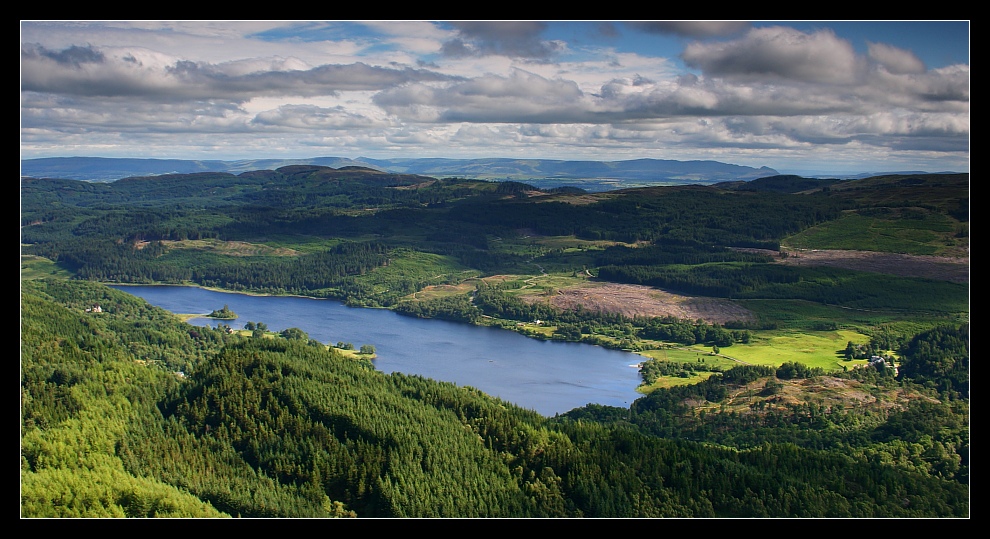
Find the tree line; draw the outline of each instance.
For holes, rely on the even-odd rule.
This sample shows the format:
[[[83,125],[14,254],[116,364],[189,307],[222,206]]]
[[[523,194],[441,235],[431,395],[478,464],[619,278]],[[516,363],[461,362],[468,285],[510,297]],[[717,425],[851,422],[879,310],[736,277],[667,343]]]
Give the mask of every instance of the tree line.
[[[967,461],[951,457],[969,453],[964,400],[917,404],[902,411],[866,418],[808,408],[760,421],[714,413],[703,422],[689,422],[680,406],[690,394],[718,403],[728,386],[780,375],[773,368],[737,367],[693,386],[653,392],[619,413],[605,413],[600,405],[549,419],[473,390],[416,376],[378,373],[369,362],[344,358],[331,347],[301,339],[257,338],[189,326],[127,294],[87,282],[27,281],[22,289],[22,373],[21,516],[484,517],[955,517],[968,515]],[[939,342],[966,329],[946,329],[918,336],[907,361],[918,368],[884,384],[916,384],[923,391],[940,392],[939,366],[946,361],[925,353],[921,342]],[[151,345],[170,340],[171,360],[154,360],[130,343]],[[859,428],[838,428],[840,415],[863,422]],[[807,428],[799,430],[786,424],[798,418]],[[94,304],[102,305],[102,314],[85,311]]]

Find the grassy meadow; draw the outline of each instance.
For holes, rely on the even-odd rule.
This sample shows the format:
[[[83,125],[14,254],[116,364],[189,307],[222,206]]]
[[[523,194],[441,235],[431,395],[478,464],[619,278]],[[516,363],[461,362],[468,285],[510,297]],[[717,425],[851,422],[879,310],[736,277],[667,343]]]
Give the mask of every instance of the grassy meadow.
[[[71,273],[67,271],[48,259],[32,255],[21,255],[21,280],[30,280],[51,277],[67,278],[71,277]]]
[[[945,256],[960,256],[968,253],[968,226],[945,214],[917,209],[898,209],[880,208],[868,212],[863,210],[845,213],[840,219],[815,226],[787,238],[783,243],[790,247],[801,249],[829,249],[860,250],[918,255]]]

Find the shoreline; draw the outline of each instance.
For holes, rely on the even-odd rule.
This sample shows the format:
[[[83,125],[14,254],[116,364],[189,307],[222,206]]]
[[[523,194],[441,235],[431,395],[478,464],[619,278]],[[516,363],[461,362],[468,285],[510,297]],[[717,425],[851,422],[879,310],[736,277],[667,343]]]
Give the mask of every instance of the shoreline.
[[[316,300],[336,301],[349,308],[362,308],[391,310],[386,307],[360,306],[347,305],[343,299],[328,297],[309,296],[301,294],[277,294],[235,290],[199,285],[194,283],[186,284],[162,283],[127,283],[107,282],[95,281],[107,286],[131,286],[192,287],[217,292],[235,294],[258,297],[291,297]],[[206,314],[196,316],[209,317]]]

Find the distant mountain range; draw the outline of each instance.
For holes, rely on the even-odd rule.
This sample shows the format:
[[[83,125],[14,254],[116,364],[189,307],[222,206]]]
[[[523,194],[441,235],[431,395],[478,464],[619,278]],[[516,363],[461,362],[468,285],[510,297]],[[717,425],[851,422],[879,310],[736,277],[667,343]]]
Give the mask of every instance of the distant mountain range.
[[[346,166],[362,166],[391,173],[414,174],[436,177],[456,177],[478,179],[524,181],[537,180],[604,180],[636,184],[709,184],[728,181],[746,181],[780,174],[770,167],[755,168],[712,161],[685,161],[650,159],[619,161],[580,161],[500,158],[484,159],[446,159],[442,158],[388,159],[322,157],[305,159],[265,159],[232,161],[79,157],[30,159],[21,160],[21,176],[99,181],[112,181],[126,177],[205,172],[224,172],[236,174],[256,170],[272,170],[291,165],[312,165],[339,168]]]

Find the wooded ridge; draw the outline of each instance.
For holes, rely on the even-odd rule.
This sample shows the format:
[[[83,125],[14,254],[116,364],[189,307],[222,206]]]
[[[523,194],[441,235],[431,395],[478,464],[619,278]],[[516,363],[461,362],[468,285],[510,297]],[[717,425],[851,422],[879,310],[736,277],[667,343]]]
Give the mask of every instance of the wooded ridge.
[[[47,178],[22,178],[21,404],[21,514],[25,517],[173,516],[320,517],[963,517],[969,516],[969,284],[873,269],[786,263],[802,250],[858,249],[930,258],[936,264],[969,259],[969,174],[895,175],[846,181],[774,176],[737,184],[650,187],[591,193],[574,187],[542,189],[523,182],[452,178],[302,164],[266,170],[131,177],[107,183]],[[473,390],[415,376],[378,373],[369,361],[311,340],[261,331],[243,334],[193,326],[99,282],[192,284],[246,292],[334,298],[351,305],[390,308],[401,314],[496,326],[544,339],[585,342],[647,354],[642,371],[650,389],[628,408],[589,405],[549,419]],[[554,303],[562,291],[587,290],[604,283],[734,303],[749,316],[720,321],[639,315]],[[861,341],[838,344],[832,357],[815,362],[803,351],[784,361],[761,361],[758,345],[781,337],[833,339],[849,333]],[[748,366],[712,355],[712,364],[693,361],[702,347],[752,358]],[[841,386],[862,400],[833,397]],[[679,347],[693,347],[689,360],[676,359]]]

